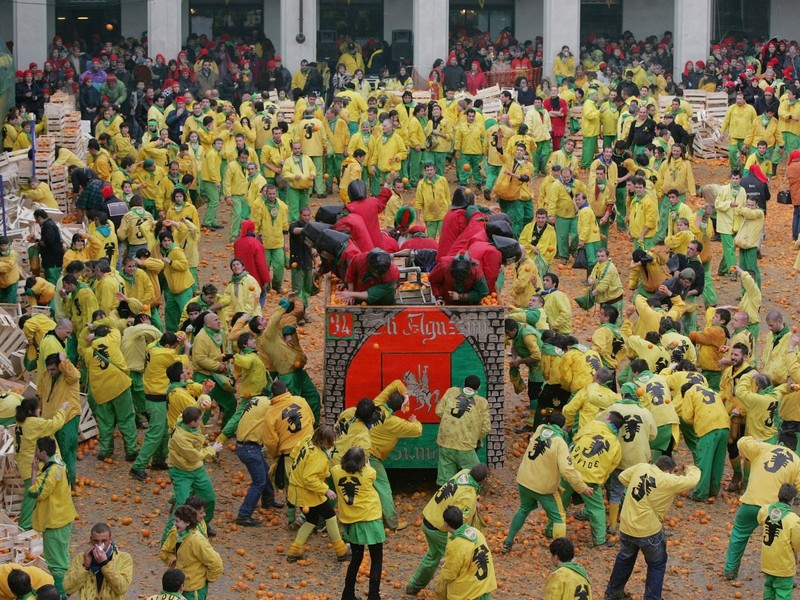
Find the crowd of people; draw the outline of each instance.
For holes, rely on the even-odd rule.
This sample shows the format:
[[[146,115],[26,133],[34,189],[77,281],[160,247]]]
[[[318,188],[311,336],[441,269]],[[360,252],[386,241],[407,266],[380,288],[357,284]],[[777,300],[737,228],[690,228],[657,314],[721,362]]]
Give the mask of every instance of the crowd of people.
[[[133,557],[116,549],[108,524],[94,525],[88,549],[69,557],[82,390],[99,428],[98,460],[113,458],[118,429],[132,478],[146,482],[153,471],[168,470],[175,503],[162,532],[160,556],[166,565],[161,598],[205,599],[225,568],[213,545],[216,492],[209,474],[225,442],[235,437],[236,455],[253,479],[235,520],[242,527],[259,527],[258,508],[284,510],[294,538],[285,557],[302,561],[311,533],[325,531],[336,559],[348,562],[342,599],[352,600],[364,553],[370,554],[368,599],[379,599],[384,541],[409,524],[399,518],[384,464],[400,440],[422,436],[422,425],[408,412],[409,392],[400,380],[338,415],[328,415],[309,373],[298,327],[317,327],[308,307],[323,275],[332,277],[334,304],[394,305],[402,260],[423,270],[437,304],[477,306],[499,296],[509,304],[504,327],[511,385],[530,403],[530,422],[514,434],[531,436],[517,473],[520,506],[501,550],[509,553],[529,513],[542,505],[554,568],[545,585],[544,598],[589,598],[594,588],[568,537],[566,510],[574,499],[584,505],[574,518],[589,521],[594,548],[620,546],[604,597],[622,599],[640,549],[648,562],[645,599],[660,598],[668,560],[663,517],[678,493],[702,503],[721,494],[726,454],[734,474],[725,491],[742,493],[722,574],[735,580],[750,534],[761,525],[765,598],[791,598],[800,541],[800,519],[791,511],[800,483],[800,336],[775,309],[762,316],[760,256],[773,249],[764,237],[770,178],[783,168],[795,205],[791,239],[800,233],[800,110],[797,100],[796,44],[719,41],[698,77],[689,65],[680,84],[671,79],[671,38],[587,38],[576,59],[565,46],[554,65],[555,78],[532,90],[526,74],[541,63],[541,40],[521,45],[505,30],[498,39],[458,32],[446,64],[436,64],[430,76],[431,101],[415,103],[408,69],[389,77],[381,60],[346,39],[332,74],[306,61],[291,75],[268,44],[192,37],[175,60],[151,59],[137,40],[85,47],[54,40],[44,72],[18,72],[17,105],[3,129],[6,149],[29,147],[31,123],[22,114],[39,114],[53,89],[73,94],[93,133],[86,158],[56,147],[56,162],[69,165],[77,221],[87,225],[65,249],[58,227],[43,208],[35,212],[38,233],[27,250],[34,272],[24,277],[10,239],[0,237],[0,302],[15,302],[21,286],[31,306],[51,306],[50,314],[26,313],[18,323],[30,342],[24,366],[34,374],[38,397],[11,396],[15,412],[1,423],[16,426],[15,456],[26,490],[18,525],[42,532],[49,573],[14,565],[0,578],[16,597],[124,598],[133,578]],[[488,599],[498,585],[477,498],[490,471],[475,452],[491,429],[484,382],[472,374],[445,392],[437,405],[438,490],[424,508],[421,530],[429,546],[404,591],[414,596],[435,580],[436,598]],[[730,179],[697,183],[689,159],[692,111],[680,90],[711,85],[734,89],[723,127],[730,140]],[[586,347],[573,334],[573,305],[557,272],[567,266],[585,271],[585,294],[575,299],[583,311],[597,306],[597,325]],[[225,229],[221,214],[230,219],[231,277],[223,289],[205,280],[210,232]],[[487,83],[481,72],[519,73],[495,116],[471,95]],[[45,206],[57,207],[47,184],[34,179],[25,194]],[[741,296],[719,299],[715,275],[740,281]],[[682,438],[694,464],[678,466],[673,456]],[[611,243],[632,252],[630,261],[611,254]],[[293,102],[293,111],[280,110],[272,92]],[[376,84],[362,77],[379,66]],[[312,216],[312,195],[323,204]],[[663,112],[658,98],[672,98]]]

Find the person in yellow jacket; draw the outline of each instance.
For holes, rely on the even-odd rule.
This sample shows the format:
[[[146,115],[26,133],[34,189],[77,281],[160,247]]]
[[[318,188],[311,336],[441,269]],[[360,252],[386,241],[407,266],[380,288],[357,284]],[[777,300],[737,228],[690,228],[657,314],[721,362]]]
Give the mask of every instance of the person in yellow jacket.
[[[405,124],[405,131],[409,155],[407,161],[408,188],[415,187],[422,174],[423,153],[425,149],[426,138],[425,129],[427,122],[427,105],[424,103],[419,103],[412,108],[412,113],[407,120]],[[482,147],[479,154],[483,154],[483,149]]]
[[[575,549],[573,543],[565,537],[553,539],[549,546],[554,569],[548,576],[545,583],[543,600],[574,600],[578,598],[592,599],[591,585],[588,575],[583,567],[574,562]]]
[[[427,156],[423,156],[423,160],[434,162],[436,169],[436,173],[441,176],[445,176],[445,165],[447,156],[451,151],[454,140],[454,124],[448,117],[444,115],[440,104],[434,104],[430,106],[428,118],[425,128],[426,141],[425,146]]]
[[[680,203],[685,203],[688,195],[696,195],[695,180],[691,164],[685,156],[685,148],[680,144],[674,144],[670,151],[670,156],[660,165],[659,174],[661,182],[661,189],[669,191],[674,190],[678,192]],[[670,205],[669,198],[665,195],[659,201],[659,224],[657,236],[657,240],[663,240],[668,232]]]
[[[621,449],[618,437],[624,424],[623,416],[614,411],[609,411],[600,419],[590,422],[577,433],[571,453],[572,462],[586,485],[593,490],[592,494],[581,494],[586,506],[579,517],[590,522],[594,547],[611,545],[606,539],[606,512],[601,491],[606,481],[621,461]],[[572,485],[565,481],[562,501],[564,505],[569,504],[573,491]]]
[[[232,384],[228,374],[228,366],[227,361],[229,357],[224,354],[225,338],[220,319],[216,313],[204,311],[195,319],[195,325],[198,329],[195,334],[191,352],[195,381],[202,382],[211,378],[216,384],[210,394],[213,399],[217,402],[222,413],[222,427],[226,425],[236,410],[236,401]],[[209,420],[207,415],[204,420]]]
[[[566,517],[559,490],[562,479],[566,480],[575,490],[590,496],[594,493],[593,489],[585,484],[573,465],[566,440],[567,434],[563,429],[565,422],[565,416],[557,412],[550,415],[549,422],[541,425],[532,435],[517,472],[517,482],[520,499],[520,507],[512,519],[507,537],[502,546],[502,552],[509,552],[512,548],[515,536],[524,524],[527,517],[540,503],[547,516],[548,522],[545,532],[546,537],[559,538],[566,538]]]
[[[101,148],[97,140],[91,139],[88,144],[87,166],[95,171],[100,179],[107,182],[111,182],[111,176],[116,167],[109,153],[105,149]]]
[[[167,411],[166,416],[166,432],[164,439],[168,441],[169,435],[173,432],[185,409],[194,406],[200,408],[204,413],[212,407],[212,400],[208,394],[215,385],[213,380],[206,380],[202,384],[196,383],[189,378],[190,371],[185,363],[177,360],[166,368],[166,375],[169,380],[166,396]]]
[[[535,217],[530,223],[526,224],[519,236],[519,240],[527,255],[533,258],[537,264],[541,276],[550,271],[550,265],[556,253],[557,239],[555,228],[548,221],[548,214],[545,208],[541,207],[536,210]]]
[[[752,533],[758,525],[758,517],[760,509],[775,502],[783,485],[790,484],[796,487],[800,486],[800,457],[793,451],[794,437],[790,432],[781,432],[777,446],[749,436],[742,437],[737,443],[741,456],[751,462],[750,477],[745,490],[740,499],[740,505],[737,510],[728,546],[723,574],[727,580],[737,579],[742,557]]]
[[[350,155],[343,159],[338,190],[340,198],[345,205],[349,202],[349,196],[347,192],[348,187],[351,182],[358,179],[362,179],[363,175],[363,165],[366,159],[366,151],[360,148],[358,148]],[[419,168],[416,172],[419,173]]]
[[[31,200],[32,202],[40,204],[50,208],[58,208],[58,205],[50,188],[46,182],[40,180],[34,175],[30,180],[29,189],[22,192],[23,197]]]
[[[328,487],[327,481],[330,477],[329,454],[333,448],[335,437],[333,427],[322,425],[314,431],[312,436],[298,443],[292,451],[290,457],[292,462],[286,501],[295,507],[300,508],[306,517],[306,522],[301,525],[296,536],[287,553],[287,562],[295,562],[303,557],[305,542],[319,523],[324,521],[337,559],[342,562],[349,558],[349,551],[341,536],[332,502],[336,500],[336,493]]]
[[[607,306],[615,309],[617,317],[610,323],[616,326],[622,313],[623,303],[623,291],[622,284],[617,267],[611,259],[608,248],[600,247],[595,251],[596,262],[588,277],[588,283],[591,289],[591,293],[595,300],[602,308]]]
[[[228,162],[223,180],[222,193],[228,205],[232,207],[232,211],[229,241],[232,243],[236,238],[240,229],[242,220],[250,218],[250,208],[246,199],[248,188],[247,166],[249,159],[248,149],[244,148],[238,152],[237,160]]]
[[[438,239],[444,217],[450,207],[450,196],[449,185],[445,176],[437,174],[434,162],[427,162],[424,166],[424,176],[419,181],[416,188],[416,195],[414,203],[425,222],[428,234],[433,239]]]
[[[370,559],[369,584],[369,598],[379,598],[383,555],[383,544],[386,538],[382,520],[380,498],[374,486],[377,474],[367,461],[367,454],[361,446],[352,446],[343,456],[340,464],[332,467],[331,476],[338,501],[339,513],[338,517],[342,525],[342,535],[344,540],[349,542],[352,555],[346,574],[343,592],[343,598],[353,598],[357,575],[364,556],[365,547],[369,547]]]
[[[422,531],[428,543],[428,549],[422,557],[417,568],[406,584],[405,591],[407,595],[416,595],[425,588],[433,578],[445,553],[448,542],[448,531],[444,516],[446,509],[452,507],[460,512],[465,523],[473,527],[483,526],[478,511],[478,500],[481,490],[481,484],[489,475],[488,467],[482,463],[478,463],[469,470],[462,470],[439,488],[423,509]]]
[[[278,198],[278,189],[272,185],[267,185],[260,194],[254,205],[252,219],[256,228],[256,232],[261,238],[264,249],[267,266],[272,272],[271,284],[273,289],[278,291],[282,289],[285,271],[287,266],[289,245],[288,239],[290,208],[283,201]]]
[[[794,578],[797,572],[797,555],[800,551],[800,517],[793,512],[792,505],[797,497],[797,487],[788,483],[782,485],[778,493],[777,502],[761,507],[757,516],[758,523],[763,527],[761,554],[761,571],[765,574],[764,597],[782,600],[790,600],[793,594]]]
[[[99,598],[106,600],[125,600],[133,577],[133,560],[130,554],[120,551],[114,543],[109,525],[103,523],[98,523],[92,526],[88,548],[79,550],[72,559],[63,582],[65,592],[69,595],[77,594],[77,600],[95,600]],[[98,581],[101,582],[98,590]]]
[[[564,428],[569,431],[576,432],[595,419],[599,413],[606,410],[614,403],[620,400],[620,394],[606,387],[613,379],[614,373],[605,367],[595,372],[591,383],[577,391],[573,397],[561,408],[564,420]],[[549,421],[553,424],[553,419],[557,413],[553,413]]]
[[[597,87],[590,87],[587,96],[582,105],[581,126],[582,141],[581,166],[584,169],[588,169],[595,158],[600,130],[601,113],[598,106],[599,98],[599,93]]]
[[[71,262],[76,261],[87,262],[93,260],[96,254],[100,251],[101,247],[99,239],[86,233],[80,232],[73,235],[71,246],[64,254],[63,268],[65,269]]]
[[[58,455],[56,441],[50,437],[42,437],[37,442],[31,474],[31,485],[25,490],[27,495],[33,498],[36,504],[32,518],[33,529],[42,533],[44,544],[44,557],[50,571],[54,578],[56,588],[64,595],[63,580],[69,566],[69,544],[73,521],[78,517],[72,500],[70,487],[64,463]],[[39,470],[39,462],[45,463],[40,474]]]
[[[61,456],[66,468],[70,485],[75,481],[78,444],[78,429],[81,413],[81,404],[79,383],[80,379],[80,373],[76,368],[66,357],[62,349],[55,353],[49,354],[43,362],[44,368],[38,384],[38,392],[42,402],[41,414],[44,419],[55,419],[62,401],[66,401],[68,405],[65,414],[63,426],[55,432],[55,438],[58,443]]]
[[[634,569],[638,553],[642,551],[648,567],[645,585],[646,593],[656,598],[661,596],[667,561],[667,543],[663,525],[664,518],[676,496],[692,489],[702,476],[697,466],[688,466],[684,475],[675,474],[676,464],[670,456],[660,456],[655,464],[641,463],[629,467],[619,475],[620,483],[627,488],[620,526],[620,548],[604,594],[607,599],[626,596],[625,587]]]
[[[546,207],[550,223],[555,226],[557,241],[557,250],[556,257],[566,264],[570,255],[575,253],[578,245],[578,228],[577,211],[574,200],[577,194],[587,194],[586,186],[581,181],[574,179],[572,170],[568,167],[561,167],[560,177],[552,183],[548,192],[548,203]]]
[[[577,236],[578,240],[577,247],[585,250],[587,263],[586,272],[588,278],[593,271],[598,261],[597,254],[601,242],[601,238],[599,229],[594,212],[588,202],[587,194],[580,192],[574,195],[574,202],[576,210],[577,224]]]
[[[543,277],[543,286],[542,295],[544,298],[544,311],[551,329],[560,334],[569,335],[572,331],[572,313],[570,297],[566,294],[558,289],[560,282],[559,277],[553,273],[546,273]]]
[[[598,224],[600,235],[603,240],[608,240],[608,232],[613,220],[616,197],[615,193],[616,177],[616,166],[612,161],[609,168],[600,161],[609,149],[605,148],[601,157],[592,163],[593,173],[590,177],[587,187],[588,200]],[[613,178],[608,177],[613,166]]]
[[[214,535],[211,525],[214,515],[216,500],[215,490],[204,464],[214,459],[221,452],[222,444],[218,441],[206,446],[206,435],[200,430],[203,410],[196,406],[190,406],[184,410],[168,441],[168,456],[169,474],[174,487],[175,506],[182,506],[190,495],[195,495],[206,501],[206,509],[205,522],[210,536]],[[170,514],[162,538],[162,544],[172,526],[174,514]]]
[[[755,198],[748,197],[744,206],[736,206],[735,211],[736,216],[742,219],[741,226],[734,239],[735,246],[739,248],[739,268],[750,273],[759,288],[761,287],[761,277],[758,262],[759,245],[765,226],[765,215]]]
[[[311,157],[303,153],[303,147],[300,141],[294,141],[291,145],[292,155],[284,160],[282,171],[282,175],[288,185],[286,203],[289,209],[289,222],[295,222],[299,217],[299,212],[301,208],[308,206],[311,192],[318,174],[317,167]],[[321,179],[321,171],[318,175]]]
[[[703,502],[719,493],[721,480],[723,473],[727,445],[730,427],[730,418],[719,393],[706,386],[688,382],[681,387],[681,419],[692,427],[697,438],[695,460],[702,473],[701,479],[691,496],[692,500]]]
[[[200,177],[202,182],[200,187],[199,194],[205,199],[207,206],[206,214],[203,221],[203,226],[210,229],[220,229],[221,227],[217,222],[217,215],[222,185],[222,158],[220,153],[222,150],[223,142],[221,138],[216,138],[213,142],[212,147],[206,151],[204,159],[201,167]]]
[[[233,259],[230,264],[232,275],[231,279],[227,285],[224,293],[230,300],[229,310],[231,315],[243,312],[252,316],[257,316],[261,315],[261,307],[259,301],[261,293],[261,288],[256,279],[245,270],[243,262],[238,259]]]
[[[291,467],[290,453],[305,439],[311,436],[314,429],[315,420],[310,407],[304,398],[290,394],[284,381],[274,380],[271,387],[272,399],[264,415],[263,424],[263,437],[265,450],[273,461],[274,467],[271,475],[277,489],[287,489]],[[287,510],[290,526],[296,523],[295,505],[287,504]],[[293,528],[299,528],[301,521]]]
[[[634,248],[648,250],[655,245],[658,240],[657,236],[659,224],[659,214],[658,203],[652,195],[646,189],[646,183],[644,177],[633,177],[634,194],[631,200],[628,215],[629,233],[634,242]]]
[[[41,416],[41,403],[37,397],[23,399],[17,407],[15,414],[15,430],[14,457],[20,477],[26,490],[30,487],[33,479],[32,472],[32,465],[36,451],[36,444],[39,438],[52,436],[62,428],[65,422],[67,412],[70,408],[69,402],[62,402],[59,408],[50,419],[46,419]],[[31,521],[35,506],[35,498],[25,494],[21,505],[18,523],[20,528],[24,531],[31,529]]]
[[[778,113],[779,129],[784,141],[784,150],[787,156],[794,150],[800,148],[800,102],[798,102],[798,91],[792,86],[787,86],[786,95],[780,102]]]
[[[169,539],[162,543],[160,554],[162,561],[169,566],[179,569],[185,576],[182,597],[194,600],[205,600],[208,596],[208,584],[216,581],[222,576],[224,569],[222,558],[211,545],[208,539],[201,531],[196,511],[188,505],[181,505],[176,510],[174,515],[176,535],[174,547]]]
[[[326,195],[332,195],[334,177],[340,181],[343,160],[347,153],[350,140],[350,132],[346,120],[340,117],[340,110],[332,105],[326,109],[323,124],[325,133],[328,138],[329,145],[325,160],[325,171],[328,176],[325,180]]]
[[[491,594],[497,587],[491,552],[487,541],[482,532],[466,524],[462,512],[456,507],[449,507],[444,511],[443,516],[449,535],[441,570],[435,585],[435,600],[446,600],[450,598],[473,598],[477,600],[491,600]]]
[[[324,157],[329,153],[330,142],[324,128],[321,113],[318,119],[315,110],[309,107],[304,110],[302,120],[296,120],[293,137],[294,143],[300,142],[302,150],[302,155],[309,158],[314,166],[314,177],[311,182],[313,186],[313,190],[320,198],[324,197],[324,183],[323,179],[324,167]],[[284,172],[284,177],[289,180]],[[287,159],[284,165],[289,162]]]
[[[530,185],[533,178],[533,166],[527,159],[527,152],[525,144],[520,142],[513,147],[513,155],[510,150],[505,153],[503,160],[503,166],[492,189],[492,193],[497,197],[501,209],[510,219],[515,235],[519,236],[524,226],[533,219],[533,209]]]
[[[0,236],[0,303],[17,304],[17,291],[20,274],[18,264],[18,256],[16,251],[12,249],[10,239],[5,236]]]
[[[169,230],[159,233],[159,240],[164,268],[163,272],[167,285],[163,291],[166,299],[165,306],[165,326],[168,331],[177,331],[180,323],[179,318],[185,306],[191,298],[195,283],[189,268],[189,264],[185,252],[174,243],[174,236]]]
[[[53,577],[46,571],[38,567],[32,566],[24,566],[13,562],[0,565],[0,600],[16,600],[16,594],[10,590],[9,581],[12,571],[17,571],[25,576],[22,578],[25,579],[32,590],[37,590],[42,587],[48,585],[52,586],[54,582]]]
[[[407,146],[402,136],[402,131],[396,131],[391,118],[386,118],[381,123],[381,135],[374,137],[374,145],[367,158],[368,172],[372,180],[371,192],[377,195],[379,185],[382,185],[389,173],[400,174],[402,167],[402,163],[408,156]]]
[[[543,102],[542,98],[537,96],[534,100],[533,105],[533,109],[527,111],[524,122],[527,127],[530,135],[536,145],[535,153],[532,157],[532,161],[534,165],[534,173],[546,175],[546,163],[552,151],[551,132],[552,128],[550,114],[543,107]]]
[[[730,141],[728,153],[730,167],[732,170],[741,168],[740,157],[744,142],[748,135],[752,126],[753,122],[757,120],[757,114],[753,106],[746,103],[742,92],[738,92],[734,104],[728,107],[722,123],[722,132],[728,134]]]
[[[671,252],[675,254],[681,254],[686,255],[688,250],[689,243],[695,240],[695,233],[690,229],[690,225],[688,219],[683,217],[677,217],[674,221],[674,233],[669,233],[664,239],[664,244],[669,247]],[[669,197],[671,199],[676,196],[672,192]]]
[[[638,392],[638,384],[634,382],[626,382],[621,385],[620,390],[621,398],[611,405],[607,410],[618,412],[623,416],[624,424],[620,429],[619,436],[621,448],[621,459],[617,468],[609,478],[608,529],[612,532],[617,532],[620,506],[625,495],[625,487],[618,479],[620,472],[636,464],[651,462],[652,455],[651,446],[658,434],[658,426],[652,411],[644,408],[639,401]]]
[[[552,153],[548,159],[546,167],[549,173],[554,165],[558,165],[562,168],[568,168],[574,173],[578,172],[580,168],[580,157],[574,153],[575,147],[575,142],[571,139],[567,139],[562,142],[562,148]]]
[[[576,58],[570,51],[569,45],[563,45],[561,51],[554,60],[553,71],[558,86],[561,86],[563,79],[569,77],[575,77],[576,62]]]
[[[759,373],[754,369],[743,373],[736,383],[735,391],[737,400],[746,413],[746,423],[745,434],[770,443],[777,443],[777,436],[776,417],[779,406],[783,399],[791,390],[790,384],[784,384],[773,386],[768,376]]]
[[[123,217],[117,235],[119,241],[126,243],[126,256],[135,257],[138,250],[143,248],[147,249],[147,236],[142,226],[147,221],[153,221],[152,215],[144,209],[141,197],[135,196],[130,200],[130,210]]]
[[[102,459],[109,458],[114,454],[114,432],[117,427],[124,441],[126,462],[134,462],[138,453],[138,445],[128,366],[120,349],[121,336],[118,330],[112,329],[105,325],[96,326],[86,339],[89,345],[84,352],[83,359],[88,371],[89,392],[98,426],[100,440],[98,456]]]
[[[259,172],[259,165],[255,162],[248,162],[247,166],[248,186],[246,196],[246,200],[252,215],[252,211],[259,198],[261,191],[266,184],[267,186],[267,179]]]
[[[233,357],[234,375],[237,385],[237,394],[243,398],[259,396],[267,394],[271,383],[265,367],[257,352],[256,339],[252,333],[246,331],[236,341],[239,352]]]
[[[525,252],[524,247],[520,247],[521,252],[519,257],[514,264],[514,280],[511,289],[511,302],[514,306],[521,307],[528,307],[531,297],[543,286],[541,276],[536,263],[534,259]]]
[[[465,378],[463,387],[452,387],[445,391],[436,407],[436,415],[441,419],[436,442],[439,448],[438,461],[437,484],[442,485],[458,471],[470,468],[479,462],[477,451],[481,446],[485,438],[492,429],[487,399],[477,394],[482,383],[476,375],[470,375]]]
[[[484,180],[481,171],[481,167],[483,160],[483,151],[486,133],[484,125],[475,120],[476,112],[473,107],[466,110],[466,121],[459,124],[455,131],[455,142],[454,146],[458,177],[460,185],[465,186],[472,180],[478,189],[482,188]]]

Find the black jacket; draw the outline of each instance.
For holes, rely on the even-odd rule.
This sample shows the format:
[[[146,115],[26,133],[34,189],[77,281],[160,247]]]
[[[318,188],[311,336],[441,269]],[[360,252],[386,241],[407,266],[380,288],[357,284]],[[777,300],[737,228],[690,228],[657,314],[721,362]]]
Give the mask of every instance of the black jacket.
[[[767,202],[770,200],[771,196],[768,184],[762,182],[752,174],[750,174],[743,178],[741,184],[747,195],[748,199],[755,198],[759,206],[766,214],[767,206]]]
[[[41,238],[39,243],[39,247],[42,269],[55,268],[61,268],[63,264],[64,254],[65,252],[60,231],[56,223],[52,219],[48,219],[41,224]]]

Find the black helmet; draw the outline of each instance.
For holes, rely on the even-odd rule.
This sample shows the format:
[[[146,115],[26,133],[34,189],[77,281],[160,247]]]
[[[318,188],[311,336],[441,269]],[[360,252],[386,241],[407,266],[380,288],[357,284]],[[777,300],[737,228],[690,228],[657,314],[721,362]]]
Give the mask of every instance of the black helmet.
[[[342,205],[327,205],[319,207],[319,208],[314,218],[317,222],[331,225],[335,224],[339,215],[343,209]]]
[[[490,240],[495,236],[499,236],[516,239],[513,229],[509,221],[502,219],[491,217],[499,217],[500,215],[490,215],[490,219],[486,222],[485,229],[487,235]],[[507,215],[502,215],[504,217]]]
[[[462,282],[466,279],[471,271],[473,264],[468,253],[464,252],[465,253],[460,253],[454,256],[450,268],[450,273],[454,280]]]
[[[499,235],[495,235],[491,237],[492,244],[500,251],[504,261],[513,260],[517,260],[521,255],[521,248],[519,243],[515,239]]]
[[[453,193],[450,209],[454,209],[465,208],[474,205],[475,200],[474,193],[468,188],[459,186]]]
[[[324,252],[335,257],[339,255],[351,237],[345,232],[336,231],[332,229],[326,229],[320,236],[316,244],[316,248],[320,254]]]
[[[370,273],[376,277],[381,277],[388,271],[391,264],[391,256],[386,251],[381,248],[376,247],[369,251],[367,258],[367,266]]]
[[[306,243],[312,246],[315,246],[324,232],[332,227],[332,225],[326,223],[311,221],[304,226],[303,231]]]
[[[349,196],[350,201],[354,201],[361,200],[368,197],[367,187],[365,182],[360,179],[356,179],[349,183],[347,190],[348,198]]]

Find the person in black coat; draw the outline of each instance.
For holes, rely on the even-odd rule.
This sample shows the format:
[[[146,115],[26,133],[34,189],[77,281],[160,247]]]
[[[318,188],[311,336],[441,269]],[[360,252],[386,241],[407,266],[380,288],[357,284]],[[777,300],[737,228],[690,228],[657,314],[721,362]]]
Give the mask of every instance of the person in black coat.
[[[455,54],[450,54],[447,65],[443,68],[443,77],[445,90],[463,90],[466,86],[466,74],[463,68],[458,65],[458,61]]]
[[[93,86],[91,77],[86,76],[82,84],[79,89],[79,104],[82,120],[87,120],[93,122],[98,113],[101,102],[99,91]]]
[[[15,90],[16,100],[16,104],[21,107],[27,112],[32,112],[38,115],[42,113],[44,102],[43,95],[41,86],[33,80],[33,74],[31,70],[25,71],[23,81],[17,84]]]
[[[685,144],[689,134],[683,127],[675,122],[673,113],[666,112],[663,117],[663,122],[666,126],[675,142],[679,144]]]
[[[767,110],[771,110],[774,116],[778,114],[780,103],[779,99],[775,97],[774,90],[771,86],[767,86],[764,90],[762,95],[756,95],[754,107],[758,115],[764,114]]]
[[[65,251],[60,231],[56,223],[50,218],[45,210],[41,209],[37,209],[34,213],[34,217],[41,230],[41,234],[38,246],[42,269],[45,277],[49,282],[55,284],[61,273]]]
[[[321,94],[324,86],[324,81],[322,75],[317,68],[317,64],[314,62],[309,63],[309,70],[303,92],[307,95],[311,92],[316,92],[317,95]]]

